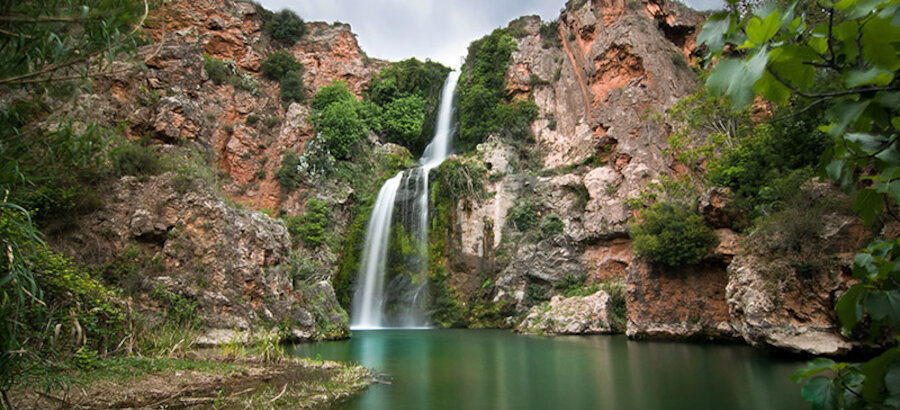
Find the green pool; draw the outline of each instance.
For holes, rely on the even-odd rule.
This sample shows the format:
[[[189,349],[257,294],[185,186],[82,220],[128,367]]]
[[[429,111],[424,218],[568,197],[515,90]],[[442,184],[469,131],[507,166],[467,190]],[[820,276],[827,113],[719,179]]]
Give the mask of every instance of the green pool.
[[[339,406],[348,409],[734,409],[801,409],[810,407],[800,398],[800,389],[788,376],[803,363],[773,357],[765,352],[745,346],[632,341],[623,336],[546,337],[523,336],[501,330],[387,330],[355,331],[349,341],[294,345],[289,350],[298,356],[355,362],[372,369],[392,384],[378,384]]]

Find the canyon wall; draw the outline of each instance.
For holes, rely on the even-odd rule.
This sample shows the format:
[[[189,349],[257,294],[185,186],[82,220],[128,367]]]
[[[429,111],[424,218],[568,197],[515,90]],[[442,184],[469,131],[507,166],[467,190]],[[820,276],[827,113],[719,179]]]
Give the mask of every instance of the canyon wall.
[[[494,135],[478,146],[476,156],[488,170],[486,200],[462,203],[456,210],[451,271],[462,302],[476,307],[485,291],[475,292],[485,282],[495,286],[489,297],[509,326],[555,332],[541,327],[548,298],[554,298],[549,307],[580,301],[561,299],[574,282],[590,285],[602,283],[624,285],[625,333],[634,338],[729,341],[743,340],[755,345],[816,354],[843,354],[853,347],[840,333],[833,311],[836,298],[847,286],[850,259],[839,257],[810,277],[772,252],[743,246],[745,239],[731,229],[726,210],[728,192],[713,188],[701,195],[698,210],[715,230],[720,242],[712,257],[698,265],[675,268],[656,266],[634,255],[628,228],[639,216],[629,202],[639,199],[651,184],[658,184],[662,178],[683,176],[690,171],[669,153],[667,139],[673,129],[664,112],[681,98],[696,91],[699,82],[691,66],[696,60],[696,37],[706,16],[669,1],[569,1],[555,26],[535,17],[523,17],[509,24],[518,46],[507,72],[507,93],[513,98],[533,98],[540,112],[532,127],[534,145],[524,148]],[[564,222],[560,233],[519,233],[508,219],[524,201],[537,206],[542,222],[555,215]],[[865,236],[857,223],[821,240],[848,252]],[[851,225],[853,218],[831,213],[830,218]],[[593,329],[593,322],[567,327]]]

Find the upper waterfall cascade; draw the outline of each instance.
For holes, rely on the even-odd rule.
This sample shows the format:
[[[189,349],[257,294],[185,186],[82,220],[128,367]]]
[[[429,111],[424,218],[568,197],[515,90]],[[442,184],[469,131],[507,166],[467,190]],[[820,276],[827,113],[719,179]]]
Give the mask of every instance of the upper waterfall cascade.
[[[351,329],[372,329],[398,327],[429,327],[430,321],[427,304],[428,240],[428,174],[449,156],[456,124],[454,120],[454,98],[459,72],[451,71],[444,82],[434,136],[419,161],[420,166],[400,173],[385,182],[379,191],[367,228],[364,247],[351,309]],[[391,236],[395,227],[402,227],[406,234],[415,235],[416,251],[413,259],[405,262],[413,273],[412,277],[399,275],[386,284]]]

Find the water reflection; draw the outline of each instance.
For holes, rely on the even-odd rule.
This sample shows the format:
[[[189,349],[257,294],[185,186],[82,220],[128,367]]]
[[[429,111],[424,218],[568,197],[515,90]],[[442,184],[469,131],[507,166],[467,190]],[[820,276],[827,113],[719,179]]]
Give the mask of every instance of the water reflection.
[[[407,331],[406,330],[354,331],[351,341],[296,345],[293,352],[297,355],[355,362],[392,377],[392,385],[377,385],[341,406],[350,409],[746,409],[792,409],[808,407],[799,398],[799,388],[787,379],[799,363],[780,361],[745,346],[710,346],[686,344],[635,342],[619,336],[567,337],[551,338],[520,336],[503,331],[454,330]]]

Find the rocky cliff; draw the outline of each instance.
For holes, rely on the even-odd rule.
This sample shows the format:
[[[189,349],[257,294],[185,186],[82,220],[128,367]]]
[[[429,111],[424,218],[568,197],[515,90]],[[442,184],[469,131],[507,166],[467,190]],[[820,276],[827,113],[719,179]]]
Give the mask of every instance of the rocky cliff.
[[[347,313],[338,305],[330,281],[336,258],[332,249],[307,249],[292,240],[283,223],[255,210],[282,215],[302,214],[306,198],[319,197],[331,204],[330,215],[338,236],[347,223],[351,189],[333,184],[286,191],[275,178],[284,152],[298,155],[313,132],[308,104],[281,102],[278,83],[261,76],[260,66],[265,57],[284,46],[263,33],[261,10],[249,2],[226,0],[169,1],[152,10],[144,25],[149,42],[138,49],[138,61],[118,62],[106,75],[96,78],[90,93],[82,96],[76,109],[55,114],[85,122],[95,121],[111,129],[121,129],[126,137],[148,148],[170,172],[155,176],[126,177],[103,189],[104,207],[81,220],[77,229],[52,240],[78,260],[105,272],[107,279],[133,292],[137,306],[152,311],[160,310],[159,292],[167,292],[196,303],[204,326],[209,329],[250,329],[279,326],[288,328],[295,339],[308,340],[349,336]],[[386,63],[366,58],[348,24],[307,23],[305,35],[286,49],[304,64],[303,78],[309,96],[319,87],[341,79],[359,96],[365,83]],[[205,66],[209,60],[222,64],[227,81],[213,78]],[[297,274],[301,266],[313,266],[316,271]]]
[[[458,252],[473,258],[497,259],[495,302],[506,301],[522,312],[530,305],[527,294],[538,287],[550,291],[568,275],[586,275],[586,282],[623,281],[634,257],[627,234],[627,221],[632,215],[625,202],[660,175],[671,174],[672,160],[665,152],[667,132],[663,124],[648,121],[648,113],[661,112],[695,88],[696,80],[685,58],[685,46],[703,17],[693,11],[679,10],[691,24],[678,26],[683,36],[675,40],[666,34],[677,14],[662,10],[666,3],[570,2],[556,23],[543,25],[538,17],[525,17],[510,24],[522,31],[507,74],[508,93],[532,96],[539,109],[539,117],[532,125],[534,158],[528,163],[519,158],[517,149],[495,137],[477,148],[489,171],[488,199],[469,209],[459,209]],[[526,241],[512,229],[507,229],[510,210],[521,200],[541,205],[541,216],[556,214],[562,219],[564,228],[558,235]],[[485,235],[492,235],[492,249],[483,248]],[[464,270],[456,271],[461,276],[473,276]],[[488,220],[492,229],[484,229]]]
[[[847,285],[849,262],[839,257],[809,274],[790,266],[785,255],[760,254],[759,248],[741,246],[745,240],[731,229],[733,215],[726,211],[729,192],[713,188],[700,196],[698,210],[717,233],[719,244],[711,258],[699,265],[675,269],[657,266],[635,257],[628,234],[629,224],[639,217],[629,203],[662,179],[690,172],[670,154],[667,139],[673,128],[663,113],[679,99],[697,90],[697,78],[690,66],[697,55],[695,38],[705,17],[678,4],[658,0],[633,1],[570,1],[556,22],[542,23],[538,17],[523,17],[509,24],[517,45],[507,72],[507,93],[515,98],[532,98],[540,111],[532,125],[533,143],[527,148],[498,136],[490,136],[472,156],[486,166],[485,200],[460,202],[452,219],[450,269],[453,283],[462,301],[474,307],[473,322],[479,323],[486,297],[494,305],[493,313],[506,318],[498,322],[530,332],[568,333],[571,328],[592,332],[603,331],[594,316],[565,307],[578,305],[580,298],[561,298],[567,289],[607,283],[626,285],[626,332],[630,337],[729,341],[741,339],[755,345],[819,354],[845,354],[851,346],[838,331],[833,313],[834,300]],[[829,226],[817,239],[842,256],[859,246],[865,234],[852,217],[836,211],[827,215]],[[529,208],[535,213],[532,231],[518,229],[519,220]],[[557,218],[563,222],[560,230],[544,229],[544,225]],[[494,286],[488,297],[483,289],[486,285]]]

